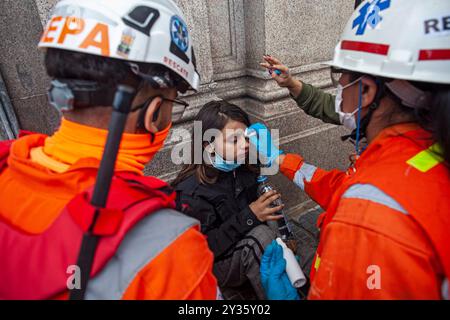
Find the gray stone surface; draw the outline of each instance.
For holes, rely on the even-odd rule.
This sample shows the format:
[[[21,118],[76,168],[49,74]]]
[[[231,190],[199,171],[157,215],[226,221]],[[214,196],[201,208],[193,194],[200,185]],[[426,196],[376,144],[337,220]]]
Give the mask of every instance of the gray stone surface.
[[[52,134],[58,127],[60,122],[60,118],[58,113],[55,109],[48,105],[46,95],[38,95],[27,98],[16,99],[12,101],[15,107],[17,117],[20,119],[21,129],[29,131],[47,134]]]
[[[245,36],[246,60],[246,64],[247,68],[259,69],[259,63],[263,54],[267,53],[266,48],[266,38],[265,34],[266,30],[265,4],[265,0],[253,0],[249,1],[244,1]]]
[[[27,130],[40,129],[37,131],[44,131],[56,124],[47,122],[53,117],[40,117],[48,112],[46,103],[39,97],[46,92],[48,84],[48,80],[45,73],[42,60],[43,56],[37,47],[42,31],[42,27],[41,22],[36,5],[34,1],[21,1],[5,0],[0,2],[0,28],[2,31],[0,45],[0,68],[11,100],[19,119],[20,127]],[[28,102],[29,106],[23,103],[24,101]],[[35,120],[46,120],[42,122],[38,122]],[[21,108],[26,107],[26,111]]]
[[[323,211],[320,208],[316,207],[306,211],[302,216],[291,220],[291,228],[296,240],[298,241],[296,255],[299,257],[300,265],[305,275],[309,276],[319,241],[319,230],[316,225],[318,218]]]
[[[41,21],[43,26],[47,23],[50,17],[52,10],[53,6],[59,1],[57,0],[35,0],[38,10]]]
[[[209,18],[208,13],[207,0],[174,0],[179,5],[185,16],[195,45],[195,53],[196,55],[198,68],[201,76],[201,83],[210,83],[213,75],[213,69],[211,53],[211,43],[210,39],[211,35],[209,31]]]
[[[13,107],[10,100],[8,91],[3,80],[3,78],[0,71],[0,139],[13,139],[17,137],[19,132],[19,124]]]
[[[242,0],[208,0],[210,34],[215,36],[211,36],[211,49],[213,61],[214,73],[214,80],[220,81],[220,80],[238,77],[245,74],[245,51],[244,12],[243,14],[244,6]]]
[[[282,58],[284,62],[292,66],[304,65],[329,60],[332,56],[334,48],[345,25],[346,21],[353,11],[354,0],[330,0],[326,1],[308,0],[297,1],[287,0],[265,0],[266,34],[266,49],[269,53],[276,54]]]
[[[0,126],[0,141],[3,140],[8,140],[8,137],[4,127],[2,126]]]
[[[36,6],[33,1],[22,1],[19,6],[16,1],[8,0],[0,1],[0,16],[1,40],[0,45],[1,67],[2,73],[11,98],[12,99],[40,94],[44,91],[46,86],[42,80],[44,72],[42,61],[42,54],[37,48],[42,29]]]

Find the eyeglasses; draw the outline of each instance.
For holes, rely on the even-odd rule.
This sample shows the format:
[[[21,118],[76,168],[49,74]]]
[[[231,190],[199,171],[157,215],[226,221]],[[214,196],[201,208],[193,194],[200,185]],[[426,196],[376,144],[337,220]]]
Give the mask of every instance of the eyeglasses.
[[[366,75],[363,75],[363,74],[344,69],[339,68],[331,67],[330,72],[331,80],[334,87],[337,88],[340,83],[339,81],[344,74],[350,74],[351,76],[350,80],[353,79],[357,79],[353,81],[352,80],[352,84],[356,83],[356,82]]]
[[[172,113],[172,122],[177,122],[181,120],[187,107],[189,107],[189,103],[183,100],[176,98],[178,99],[169,99],[162,96],[156,96],[148,98],[143,104],[142,104],[131,109],[131,113],[140,109],[147,108],[151,101],[156,98],[160,98],[163,102],[170,102],[173,104]],[[159,107],[158,109],[153,116],[153,121],[156,121],[159,115],[160,109]]]
[[[341,69],[332,67],[330,70],[330,74],[332,83],[335,88],[337,88],[339,84],[339,81],[342,76],[345,73],[349,73],[345,70]]]

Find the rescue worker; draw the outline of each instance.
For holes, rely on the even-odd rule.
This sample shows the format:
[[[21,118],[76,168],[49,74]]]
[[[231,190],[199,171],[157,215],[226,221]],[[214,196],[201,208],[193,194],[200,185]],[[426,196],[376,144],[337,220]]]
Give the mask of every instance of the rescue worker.
[[[175,194],[166,183],[152,177],[143,177],[142,170],[161,148],[170,130],[172,121],[181,116],[188,103],[177,99],[177,93],[199,88],[199,76],[196,70],[193,46],[183,14],[173,1],[141,0],[64,0],[57,4],[38,47],[46,49],[45,64],[48,74],[53,80],[49,95],[51,104],[63,113],[60,129],[51,136],[34,134],[0,144],[0,252],[1,258],[0,279],[0,299],[65,299],[75,290],[84,290],[83,299],[215,299],[218,293],[216,280],[212,273],[213,257],[197,221],[174,210]],[[97,220],[93,222],[94,210],[89,202],[104,149],[114,99],[120,85],[131,87],[136,91],[122,137],[106,209],[101,209]],[[87,231],[99,238],[87,288],[79,288],[80,274],[77,258],[83,236]]]
[[[351,131],[350,135],[355,141],[356,154],[348,171],[325,170],[307,163],[300,155],[271,151],[271,161],[280,164],[280,170],[322,207],[325,211],[318,223],[320,230],[320,242],[311,273],[311,287],[308,299],[448,299],[448,283],[450,276],[450,241],[447,235],[450,228],[450,37],[448,30],[450,2],[440,0],[402,0],[386,1],[364,1],[352,15],[336,48],[332,65],[332,77],[339,89],[336,98],[315,88],[303,87],[310,93],[304,104],[316,103],[324,110],[331,110],[333,103],[343,125]],[[261,263],[262,282],[269,299],[294,299],[298,298],[286,278],[281,248],[273,242],[266,250]],[[265,66],[282,72],[273,78],[295,84],[284,65],[274,61]],[[269,132],[260,124],[253,127],[261,136]],[[264,152],[265,148],[254,138],[252,143]],[[361,138],[366,138],[369,145],[365,149],[361,147]],[[297,87],[297,94],[304,95],[301,88]]]

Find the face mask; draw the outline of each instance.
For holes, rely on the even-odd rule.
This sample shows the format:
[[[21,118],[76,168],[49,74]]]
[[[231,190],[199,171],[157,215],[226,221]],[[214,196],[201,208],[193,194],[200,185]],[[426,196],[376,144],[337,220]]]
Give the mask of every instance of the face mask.
[[[214,160],[215,161],[211,160],[210,154],[208,151],[207,154],[212,165],[217,169],[224,172],[230,172],[240,167],[241,163],[233,161],[226,160],[216,152],[215,155]]]
[[[360,81],[361,78],[359,78],[345,86],[338,84],[337,88],[337,92],[335,102],[335,112],[339,115],[340,121],[343,125],[346,128],[351,131],[355,130],[357,126],[356,121],[354,115],[358,112],[358,108],[356,109],[351,113],[347,113],[343,112],[342,108],[342,104],[343,100],[342,95],[344,90],[352,86],[359,81]]]

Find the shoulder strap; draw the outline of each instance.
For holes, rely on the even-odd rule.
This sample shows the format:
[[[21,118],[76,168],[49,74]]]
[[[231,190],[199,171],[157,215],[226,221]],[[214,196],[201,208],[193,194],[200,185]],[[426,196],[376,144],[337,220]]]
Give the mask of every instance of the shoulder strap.
[[[117,174],[113,179],[108,198],[107,208],[103,209],[96,208],[90,204],[90,199],[92,198],[93,186],[86,192],[78,196],[67,205],[68,210],[72,217],[84,232],[82,244],[77,264],[83,270],[88,270],[87,275],[81,281],[81,288],[72,290],[70,297],[71,300],[78,300],[83,299],[86,291],[89,278],[93,276],[96,272],[94,261],[97,255],[96,251],[101,238],[113,236],[123,227],[123,222],[125,218],[131,219],[136,218],[128,224],[126,228],[130,229],[136,223],[157,210],[163,208],[175,208],[175,194],[171,188],[163,181],[153,177],[143,177],[133,174]],[[149,210],[136,215],[136,217],[123,216],[126,209],[142,201],[149,201]]]

